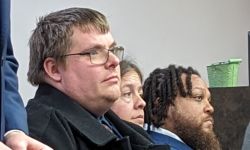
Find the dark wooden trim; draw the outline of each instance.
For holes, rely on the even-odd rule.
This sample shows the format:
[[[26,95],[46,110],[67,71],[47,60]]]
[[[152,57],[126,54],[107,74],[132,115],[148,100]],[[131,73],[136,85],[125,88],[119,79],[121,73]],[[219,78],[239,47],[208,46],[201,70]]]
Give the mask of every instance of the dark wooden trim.
[[[248,124],[250,120],[250,87],[246,86],[247,87],[239,87],[217,88],[210,88],[210,90],[212,97],[212,103],[214,107],[215,131],[217,134],[219,138],[222,145],[222,148],[226,150],[240,150],[242,145],[246,127]]]

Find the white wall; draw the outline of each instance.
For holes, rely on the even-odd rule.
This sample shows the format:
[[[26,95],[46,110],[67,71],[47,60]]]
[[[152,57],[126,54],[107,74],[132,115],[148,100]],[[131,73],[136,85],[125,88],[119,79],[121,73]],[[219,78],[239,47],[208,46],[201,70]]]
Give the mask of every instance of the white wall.
[[[145,77],[155,68],[166,66],[171,63],[181,64],[185,66],[191,65],[198,70],[207,82],[207,77],[206,66],[219,61],[224,61],[230,58],[242,58],[243,60],[240,66],[239,85],[244,86],[248,86],[247,30],[250,31],[250,0],[154,0],[125,0],[121,1],[117,0],[12,0],[12,40],[16,56],[20,65],[18,74],[20,87],[20,92],[25,102],[34,96],[36,87],[32,87],[27,81],[27,75],[29,56],[28,40],[32,30],[35,26],[36,20],[41,16],[56,10],[71,7],[88,7],[96,9],[105,14],[110,22],[112,31],[115,38],[118,43],[126,48],[127,53],[135,58],[144,73]]]

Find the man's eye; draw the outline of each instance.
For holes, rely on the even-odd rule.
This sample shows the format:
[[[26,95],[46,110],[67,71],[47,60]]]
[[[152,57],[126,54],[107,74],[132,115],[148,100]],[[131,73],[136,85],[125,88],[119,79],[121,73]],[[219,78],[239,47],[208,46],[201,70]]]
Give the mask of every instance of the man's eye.
[[[94,55],[98,54],[100,50],[94,49],[90,51],[89,52],[90,55]]]
[[[204,96],[193,96],[193,98],[197,101],[202,101],[203,97]]]

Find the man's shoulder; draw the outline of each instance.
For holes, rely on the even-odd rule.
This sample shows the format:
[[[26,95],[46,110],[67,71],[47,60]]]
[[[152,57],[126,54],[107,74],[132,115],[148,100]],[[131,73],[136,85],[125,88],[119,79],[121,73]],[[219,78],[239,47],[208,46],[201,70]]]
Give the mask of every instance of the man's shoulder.
[[[153,140],[156,144],[166,144],[170,146],[172,150],[180,150],[178,149],[185,150],[192,150],[189,146],[182,142],[168,135],[152,131],[149,131],[149,134]]]
[[[49,106],[42,103],[40,103],[40,99],[32,99],[28,101],[26,108],[27,113],[30,119],[31,116],[32,118],[38,116],[48,116],[48,114],[52,114],[50,113],[54,111],[53,108],[49,107]],[[37,118],[35,119],[39,119],[41,118]]]
[[[38,102],[37,99],[33,99],[29,101],[26,107],[27,114],[28,118],[28,122],[29,128],[30,133],[39,137],[39,136],[43,135],[46,130],[51,122],[53,122],[54,119],[52,118],[58,117],[58,113],[56,116],[56,111],[52,108],[48,106]]]

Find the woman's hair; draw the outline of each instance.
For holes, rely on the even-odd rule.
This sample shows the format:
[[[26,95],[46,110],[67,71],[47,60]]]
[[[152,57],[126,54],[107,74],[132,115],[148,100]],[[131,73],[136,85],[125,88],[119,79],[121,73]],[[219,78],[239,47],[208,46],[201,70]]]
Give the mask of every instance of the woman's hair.
[[[120,64],[121,77],[123,77],[127,72],[131,71],[135,71],[138,75],[140,78],[141,83],[143,80],[143,76],[139,68],[136,64],[136,63],[131,60],[125,59],[121,61]]]
[[[181,66],[177,67],[174,65],[170,65],[166,68],[158,68],[151,72],[149,76],[145,81],[143,87],[143,98],[147,104],[145,108],[145,121],[148,125],[149,128],[152,123],[155,127],[159,127],[163,125],[165,120],[168,116],[167,115],[168,109],[170,105],[174,105],[174,101],[178,93],[183,97],[190,96],[192,95],[192,88],[191,75],[195,74],[196,75],[200,76],[198,72],[191,67],[185,68]],[[184,84],[181,78],[181,74],[186,74],[186,78]],[[183,85],[186,85],[186,89],[184,88],[185,86]]]

